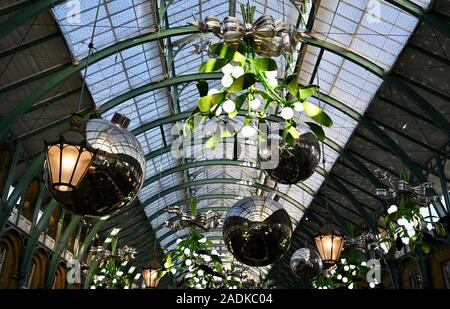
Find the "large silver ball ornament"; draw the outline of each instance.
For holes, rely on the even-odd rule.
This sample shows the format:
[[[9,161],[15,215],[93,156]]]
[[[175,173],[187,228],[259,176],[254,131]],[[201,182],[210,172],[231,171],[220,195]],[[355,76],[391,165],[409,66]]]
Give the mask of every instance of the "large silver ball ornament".
[[[88,170],[77,187],[73,191],[63,192],[54,190],[52,186],[48,186],[51,194],[62,206],[76,214],[86,216],[103,216],[111,214],[131,203],[136,197],[142,186],[145,173],[145,159],[143,151],[137,139],[127,128],[130,119],[116,113],[111,121],[100,119],[90,119],[80,131],[86,140],[86,144],[97,151]],[[46,180],[50,181],[47,175]]]
[[[281,142],[279,149],[272,149],[271,151],[279,151],[279,161],[275,168],[266,170],[270,178],[279,183],[284,184],[294,184],[307,179],[314,173],[315,169],[320,162],[321,155],[319,142],[314,134],[309,132],[303,134],[291,145]],[[273,155],[264,160],[270,161],[273,157]]]
[[[299,278],[303,280],[309,280],[314,278],[318,276],[322,271],[323,267],[323,263],[321,258],[319,254],[316,250],[307,248],[301,248],[294,253],[291,258],[290,264],[292,272]]]
[[[292,224],[288,214],[281,204],[271,199],[258,196],[251,196],[238,201],[228,212],[224,220],[223,229],[223,235],[225,244],[232,255],[239,261],[250,266],[263,266],[270,265],[285,254],[289,247],[292,233]]]

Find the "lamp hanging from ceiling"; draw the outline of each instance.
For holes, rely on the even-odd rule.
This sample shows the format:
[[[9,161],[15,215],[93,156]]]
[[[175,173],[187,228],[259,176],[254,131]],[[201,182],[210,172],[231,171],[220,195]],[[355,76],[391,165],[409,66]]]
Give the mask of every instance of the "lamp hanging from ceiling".
[[[80,115],[74,114],[71,119],[71,129],[64,133],[52,143],[45,143],[46,158],[45,169],[46,174],[45,179],[50,193],[61,206],[79,215],[95,217],[109,215],[132,202],[142,186],[145,173],[145,159],[143,151],[136,137],[127,130],[130,120],[117,112],[110,121],[94,118],[84,123]],[[87,57],[80,97],[77,110],[80,111],[83,99],[90,56],[93,52],[95,31],[102,0],[98,0],[96,14]]]
[[[151,259],[150,264],[148,267],[144,267],[142,270],[142,275],[144,284],[147,289],[156,289],[158,285],[160,280],[159,273],[160,266],[157,259],[157,254],[154,250],[150,255],[151,255]]]
[[[46,157],[46,167],[48,172],[50,188],[58,192],[69,192],[76,189],[89,168],[96,152],[91,146],[86,143],[86,139],[81,135],[80,130],[82,120],[81,116],[77,114],[73,114],[70,121],[70,129],[61,135],[56,141],[50,142],[45,141]]]
[[[334,228],[331,220],[331,216],[328,212],[325,215],[327,221],[324,225],[319,231],[319,232],[315,237],[315,242],[322,260],[326,264],[332,265],[336,264],[339,259],[345,241],[344,236],[341,232]]]

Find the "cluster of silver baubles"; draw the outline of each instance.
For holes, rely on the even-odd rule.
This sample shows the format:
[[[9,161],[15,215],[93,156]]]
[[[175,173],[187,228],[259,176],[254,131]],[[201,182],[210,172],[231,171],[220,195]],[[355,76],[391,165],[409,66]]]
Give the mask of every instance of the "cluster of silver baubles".
[[[280,148],[272,149],[270,151],[278,151],[279,161],[275,168],[266,170],[270,178],[279,183],[286,184],[294,184],[307,179],[314,173],[315,169],[320,162],[321,155],[319,142],[314,134],[310,132],[308,132],[301,135],[292,145],[280,141]],[[273,154],[261,160],[269,161],[273,159]]]
[[[223,227],[223,233],[224,241],[228,249],[238,261],[250,266],[264,266],[272,264],[286,253],[289,247],[292,233],[292,224],[289,216],[285,209],[277,201],[267,198],[259,196],[252,196],[240,200],[232,206],[225,216]]]
[[[83,124],[80,117],[75,115],[72,119],[71,129],[64,133],[56,142],[46,143],[47,158],[46,165],[46,181],[51,195],[65,208],[77,214],[87,216],[102,216],[110,214],[131,203],[136,197],[143,183],[145,172],[145,159],[143,151],[136,137],[127,130],[129,119],[119,114],[115,114],[111,121],[94,118]]]

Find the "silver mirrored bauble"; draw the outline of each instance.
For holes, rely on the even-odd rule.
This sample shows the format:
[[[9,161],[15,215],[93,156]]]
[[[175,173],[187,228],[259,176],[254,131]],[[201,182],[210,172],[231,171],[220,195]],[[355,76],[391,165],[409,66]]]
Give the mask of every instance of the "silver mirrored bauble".
[[[294,253],[291,258],[290,264],[292,272],[299,278],[303,280],[309,280],[314,278],[319,275],[322,271],[323,267],[323,263],[318,252],[316,250],[307,248],[301,248]]]
[[[314,134],[309,132],[303,134],[291,145],[281,142],[279,148],[270,151],[279,151],[278,163],[275,168],[266,170],[270,178],[279,183],[286,184],[294,184],[307,179],[314,173],[315,169],[320,162],[321,155],[319,142]],[[264,160],[269,161],[275,157],[273,155]]]
[[[81,131],[85,138],[88,145],[97,150],[96,154],[88,171],[75,190],[68,192],[57,191],[48,186],[51,194],[63,207],[79,215],[92,216],[104,216],[113,213],[131,203],[136,197],[143,183],[146,165],[143,151],[137,139],[127,128],[129,120],[120,114],[115,114],[112,121],[100,119],[90,119]]]
[[[292,233],[292,224],[288,214],[281,204],[271,199],[258,196],[251,196],[238,201],[228,212],[224,220],[223,231],[223,235],[225,243],[228,249],[237,260],[249,266],[264,266],[272,264],[279,258],[285,254],[289,247]]]

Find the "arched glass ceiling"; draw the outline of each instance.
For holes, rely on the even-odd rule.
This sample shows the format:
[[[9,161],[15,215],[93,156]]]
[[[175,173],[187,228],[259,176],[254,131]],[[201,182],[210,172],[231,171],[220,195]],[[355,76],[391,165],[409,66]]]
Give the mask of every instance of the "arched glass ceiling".
[[[419,20],[389,3],[394,1],[341,0],[337,1],[320,1],[311,35],[359,54],[386,71],[390,70]],[[204,53],[196,53],[192,42],[185,46],[181,45],[180,36],[169,40],[154,41],[126,49],[89,66],[86,79],[89,90],[97,106],[101,106],[120,95],[143,85],[179,75],[196,72],[198,66],[205,58]],[[195,17],[201,20],[210,14],[222,18],[234,12],[240,18],[239,5],[247,1],[208,1],[200,0],[194,4],[190,1],[173,1],[167,10],[167,20],[158,14],[156,1],[134,0],[102,0],[94,38],[95,52],[128,38],[155,31],[159,19],[162,25],[172,27],[185,25]],[[162,192],[190,181],[206,179],[239,179],[254,183],[264,183],[269,187],[275,187],[274,183],[263,178],[259,170],[236,166],[204,166],[174,173],[160,178],[143,188],[139,196],[142,204],[152,197],[156,200],[148,204],[145,210],[156,230],[161,243],[170,247],[177,235],[184,232],[173,233],[166,228],[157,228],[171,216],[158,210],[185,199],[192,193],[199,195],[218,194],[231,194],[238,195],[261,194],[261,190],[251,186],[229,183],[213,183],[194,186],[189,191],[185,188],[162,196],[157,196]],[[362,115],[383,81],[362,67],[329,51],[323,51],[313,46],[306,46],[301,64],[300,79],[303,84],[315,83],[320,85],[323,93],[338,100]],[[151,121],[174,114],[177,110],[188,111],[196,105],[198,95],[195,84],[172,87],[172,94],[166,89],[160,89],[134,97],[103,113],[104,118],[109,118],[116,111],[126,114],[132,121],[131,130]],[[75,59],[86,58],[98,0],[82,1],[82,10],[79,20],[72,18],[65,3],[52,9]],[[297,205],[308,207],[325,178],[317,172],[301,186],[276,185],[277,190],[298,201],[298,205],[283,199],[279,199],[289,213],[294,222],[299,222],[304,213]],[[335,126],[326,130],[326,135],[340,147],[344,147],[357,124],[356,120],[334,107],[314,100],[325,107],[334,120]],[[257,7],[257,16],[265,13],[284,20],[287,24],[297,24],[299,13],[292,1],[259,0],[250,2]],[[142,133],[137,136],[147,154],[171,145],[175,138],[171,134],[171,124],[165,124]],[[162,151],[147,162],[147,179],[184,163],[181,159],[174,159],[170,153]],[[228,199],[217,201],[202,201],[200,206],[226,210],[235,200]],[[326,171],[330,170],[339,153],[326,145]],[[419,1],[414,2],[424,7],[428,6],[430,1]],[[220,231],[211,231],[211,235],[220,239]],[[219,81],[211,81],[211,87],[217,86]],[[381,17],[381,21],[375,19],[373,15]],[[308,193],[301,187],[308,186]],[[173,52],[174,58],[170,63]]]

